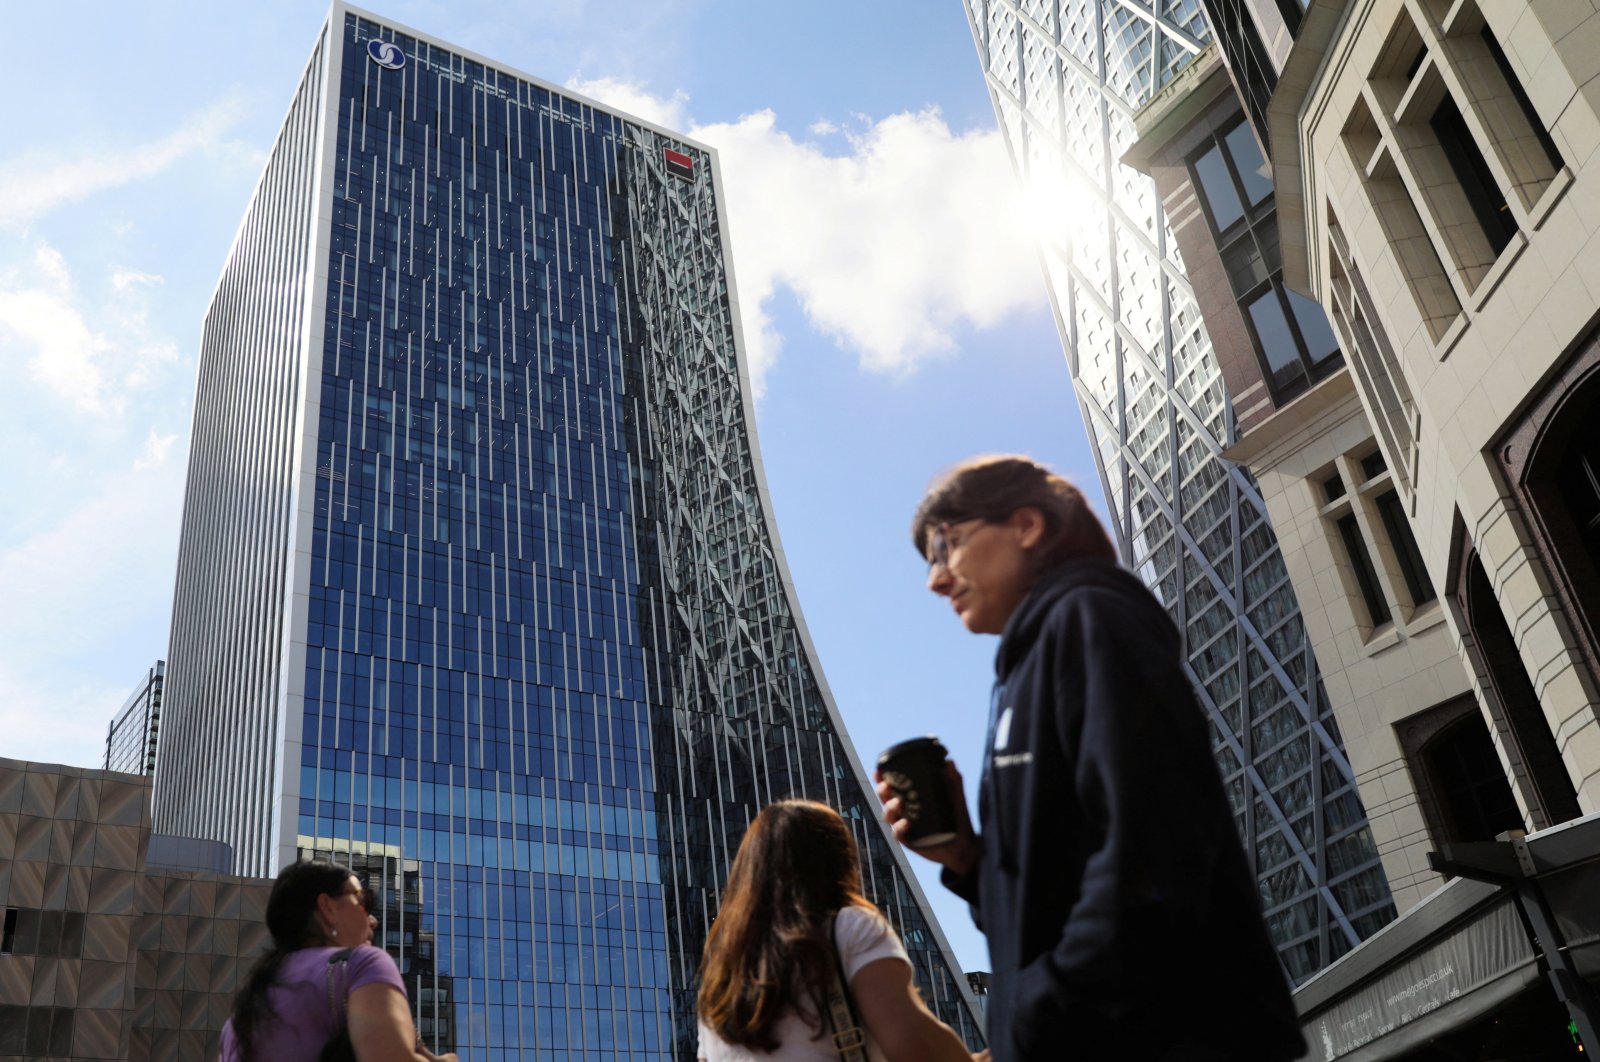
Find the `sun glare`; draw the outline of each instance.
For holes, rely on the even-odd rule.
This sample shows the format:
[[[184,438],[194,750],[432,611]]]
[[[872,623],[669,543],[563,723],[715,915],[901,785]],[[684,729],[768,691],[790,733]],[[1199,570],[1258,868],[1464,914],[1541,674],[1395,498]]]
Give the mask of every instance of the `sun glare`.
[[[1019,200],[1025,226],[1045,248],[1064,251],[1087,233],[1096,208],[1095,196],[1080,178],[1059,171],[1051,172],[1042,167],[1037,167],[1022,183]]]

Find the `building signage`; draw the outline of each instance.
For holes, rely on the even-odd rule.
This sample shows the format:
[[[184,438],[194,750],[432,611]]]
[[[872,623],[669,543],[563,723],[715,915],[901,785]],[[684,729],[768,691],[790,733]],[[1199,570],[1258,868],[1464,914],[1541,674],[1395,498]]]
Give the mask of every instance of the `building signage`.
[[[371,39],[367,45],[367,52],[371,61],[386,69],[395,70],[402,68],[406,61],[406,56],[399,46],[391,42],[378,39]]]
[[[664,158],[666,169],[671,175],[688,180],[694,180],[694,161],[689,155],[669,148],[664,148]]]
[[[1312,1046],[1311,1058],[1329,1062],[1465,996],[1534,961],[1533,951],[1513,901],[1508,897],[1395,966],[1319,1014],[1303,1028]]]

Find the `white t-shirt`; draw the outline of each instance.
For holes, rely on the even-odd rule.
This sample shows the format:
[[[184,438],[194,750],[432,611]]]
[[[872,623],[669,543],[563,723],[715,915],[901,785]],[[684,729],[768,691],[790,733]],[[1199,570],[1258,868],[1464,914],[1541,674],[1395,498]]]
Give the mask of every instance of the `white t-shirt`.
[[[782,1014],[774,1031],[780,1045],[776,1051],[768,1053],[726,1043],[703,1023],[699,1024],[699,1045],[697,1057],[708,1062],[838,1062],[839,1055],[833,1044],[831,1026],[824,1023],[824,1034],[816,1039],[815,1028],[791,1009]],[[873,961],[886,958],[896,958],[909,965],[909,959],[898,937],[882,916],[871,910],[850,906],[839,911],[835,929],[835,937],[847,982],[852,985],[858,971]],[[874,1062],[884,1062],[883,1055],[868,1032],[867,1037],[868,1058]]]

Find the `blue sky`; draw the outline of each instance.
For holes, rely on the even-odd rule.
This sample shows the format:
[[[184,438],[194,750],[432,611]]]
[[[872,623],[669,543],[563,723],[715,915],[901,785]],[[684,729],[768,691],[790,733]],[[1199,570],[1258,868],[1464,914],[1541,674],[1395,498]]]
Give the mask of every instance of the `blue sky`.
[[[747,340],[759,389],[757,420],[768,483],[802,611],[857,750],[866,758],[907,735],[938,732],[974,778],[984,730],[994,640],[966,635],[946,605],[923,589],[925,568],[908,545],[908,518],[932,474],[976,452],[1025,451],[1074,477],[1105,511],[1045,291],[959,0],[815,0],[809,3],[548,0],[537,4],[458,2],[386,4],[378,13],[517,68],[687,131],[719,149]],[[0,471],[8,489],[0,529],[0,756],[96,766],[109,720],[149,663],[165,654],[200,319],[326,9],[315,0],[246,4],[96,1],[78,5],[8,4],[0,12],[10,49],[0,71],[0,97],[11,102],[0,130]],[[923,883],[964,966],[987,969],[986,953],[963,908],[924,871]]]

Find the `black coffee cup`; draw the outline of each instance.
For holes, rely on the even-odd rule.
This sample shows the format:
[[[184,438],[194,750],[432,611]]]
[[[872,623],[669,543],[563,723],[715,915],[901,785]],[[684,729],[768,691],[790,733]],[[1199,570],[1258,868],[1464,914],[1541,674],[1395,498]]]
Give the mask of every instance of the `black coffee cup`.
[[[959,821],[949,790],[945,769],[948,751],[937,737],[925,736],[901,742],[884,751],[878,759],[878,769],[883,779],[900,799],[903,814],[910,827],[903,842],[912,847],[928,847],[946,843],[956,838]]]

